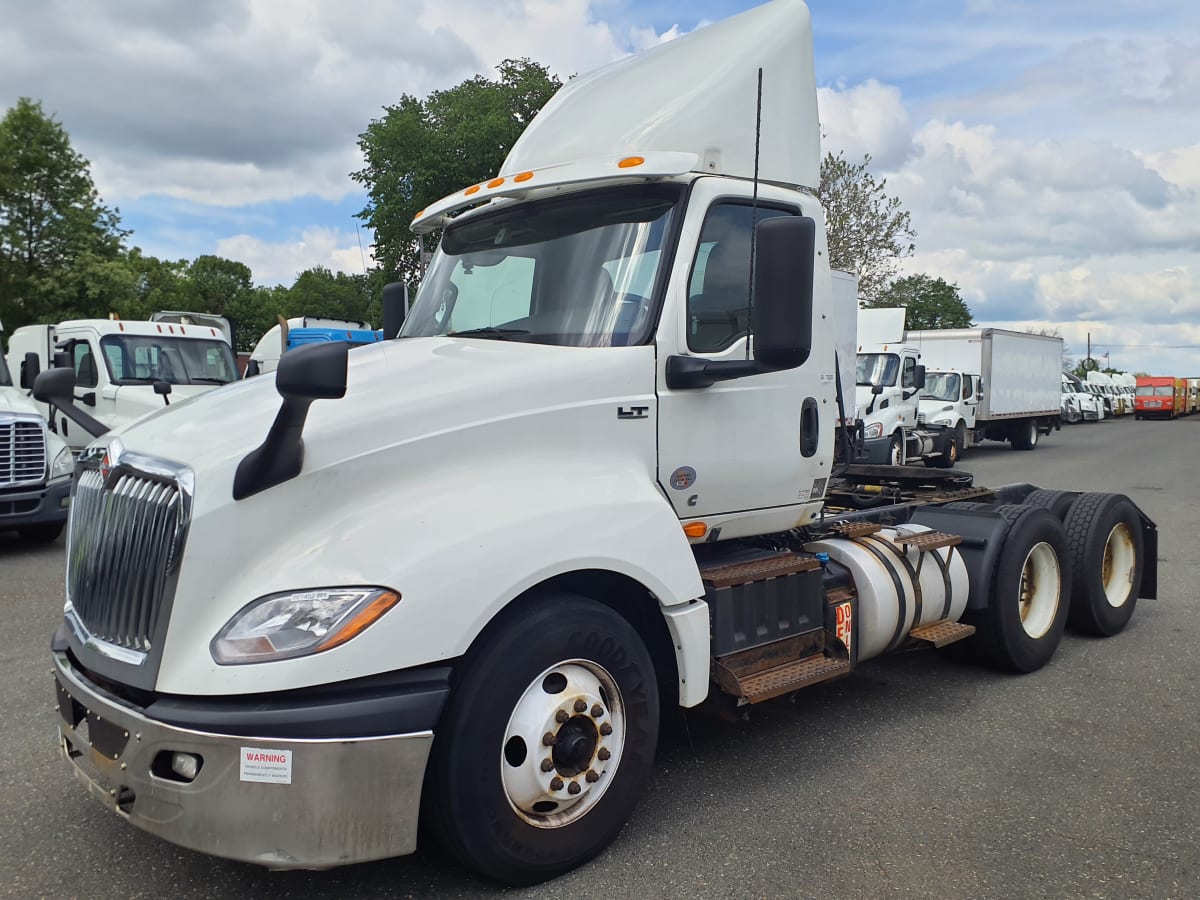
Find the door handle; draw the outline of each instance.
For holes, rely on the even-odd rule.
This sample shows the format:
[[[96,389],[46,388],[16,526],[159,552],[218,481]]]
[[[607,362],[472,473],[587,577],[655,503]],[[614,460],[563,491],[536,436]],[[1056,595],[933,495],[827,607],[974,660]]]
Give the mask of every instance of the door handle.
[[[816,454],[819,442],[819,410],[815,398],[809,397],[803,401],[800,422],[801,426],[800,443],[801,456],[809,458]]]

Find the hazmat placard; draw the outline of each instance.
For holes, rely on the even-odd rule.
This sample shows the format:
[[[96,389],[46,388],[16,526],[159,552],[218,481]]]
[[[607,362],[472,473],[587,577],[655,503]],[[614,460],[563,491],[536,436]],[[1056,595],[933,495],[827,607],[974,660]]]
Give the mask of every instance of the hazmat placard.
[[[246,782],[290,784],[292,777],[292,751],[260,748],[242,747],[240,753],[240,780]]]

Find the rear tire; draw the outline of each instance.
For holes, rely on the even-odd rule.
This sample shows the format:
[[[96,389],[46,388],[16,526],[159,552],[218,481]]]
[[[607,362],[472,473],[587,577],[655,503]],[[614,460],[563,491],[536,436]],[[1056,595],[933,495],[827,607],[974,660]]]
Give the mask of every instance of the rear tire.
[[[612,609],[576,595],[559,593],[510,614],[468,654],[435,737],[424,795],[424,811],[441,842],[460,860],[489,877],[510,884],[533,884],[559,875],[593,858],[616,837],[635,807],[647,781],[655,753],[659,722],[659,702],[654,664],[636,630]],[[555,742],[546,746],[543,735],[551,735]]]
[[[1039,434],[1037,422],[1033,419],[1020,422],[1014,426],[1010,439],[1011,445],[1014,450],[1028,451],[1035,449],[1038,442]]]
[[[1080,496],[1067,515],[1065,523],[1072,559],[1074,589],[1071,597],[1069,623],[1074,630],[1103,637],[1114,636],[1126,627],[1136,607],[1144,566],[1144,546],[1140,518],[1131,500],[1121,494],[1087,493]]]
[[[1047,663],[1058,646],[1066,625],[1070,592],[1070,573],[1067,537],[1061,522],[1045,509],[1011,505],[998,507],[997,511],[1010,525],[998,560],[988,608],[973,615],[970,622],[977,627],[976,643],[997,667],[1021,673],[1036,671]]]
[[[1031,506],[1050,510],[1060,521],[1065,521],[1066,516],[1079,495],[1071,492],[1039,489],[1032,492],[1022,501],[1022,505]]]

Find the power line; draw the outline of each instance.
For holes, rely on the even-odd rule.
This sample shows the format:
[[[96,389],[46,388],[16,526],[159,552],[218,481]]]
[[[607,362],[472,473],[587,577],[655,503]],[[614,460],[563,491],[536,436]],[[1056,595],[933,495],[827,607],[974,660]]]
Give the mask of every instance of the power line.
[[[1183,350],[1192,349],[1200,349],[1200,345],[1163,345],[1159,344],[1147,345],[1113,344],[1093,341],[1091,346],[1094,352],[1097,348],[1120,349],[1179,349]]]

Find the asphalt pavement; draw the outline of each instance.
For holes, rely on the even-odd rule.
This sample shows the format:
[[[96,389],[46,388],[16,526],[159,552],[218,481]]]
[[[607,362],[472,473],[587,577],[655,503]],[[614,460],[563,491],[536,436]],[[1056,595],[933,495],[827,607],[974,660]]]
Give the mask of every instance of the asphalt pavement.
[[[650,785],[634,818],[607,852],[587,866],[536,889],[503,891],[464,872],[431,846],[405,858],[324,872],[274,873],[181,850],[138,831],[96,804],[73,779],[57,748],[47,641],[61,617],[65,542],[35,548],[0,534],[0,837],[0,897],[464,897],[485,896],[574,897],[1114,897],[1200,897],[1200,618],[1196,613],[1200,579],[1200,416],[1169,422],[1134,422],[1132,417],[1064,428],[1027,453],[996,444],[968,450],[961,465],[988,486],[1028,480],[1048,488],[1127,492],[1160,528],[1160,599],[1141,602],[1127,631],[1107,640],[1067,635],[1050,665],[1028,676],[1006,675],[930,652],[873,660],[849,678],[756,707],[747,721],[729,724],[689,715],[686,728],[664,738]]]

